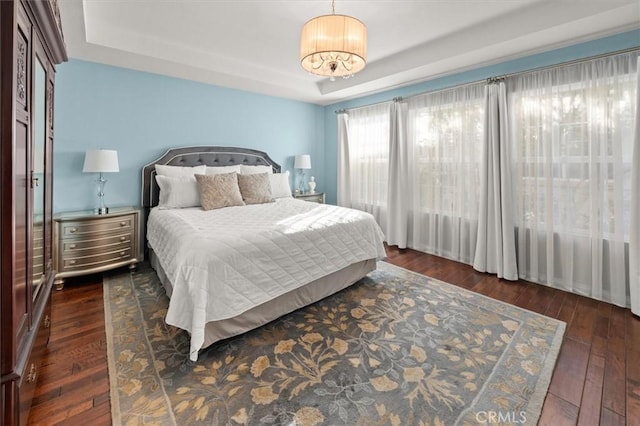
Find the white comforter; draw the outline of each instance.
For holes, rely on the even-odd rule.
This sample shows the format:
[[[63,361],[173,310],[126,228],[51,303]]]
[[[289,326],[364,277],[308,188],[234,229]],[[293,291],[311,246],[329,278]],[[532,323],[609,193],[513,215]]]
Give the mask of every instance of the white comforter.
[[[167,210],[153,209],[150,214],[147,229],[148,242],[158,256],[160,263],[173,285],[173,290],[166,319],[167,323],[191,332],[190,358],[195,360],[204,340],[204,329],[207,322],[232,318],[254,307],[356,262],[385,256],[382,232],[370,214],[355,210],[292,199],[281,199],[274,203],[225,208],[206,212],[200,208]]]

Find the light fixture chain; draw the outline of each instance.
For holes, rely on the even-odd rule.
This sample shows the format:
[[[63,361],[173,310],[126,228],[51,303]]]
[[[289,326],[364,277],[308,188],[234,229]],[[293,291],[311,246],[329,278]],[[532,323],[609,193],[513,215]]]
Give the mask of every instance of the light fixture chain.
[[[332,0],[332,14],[335,14],[335,0]]]

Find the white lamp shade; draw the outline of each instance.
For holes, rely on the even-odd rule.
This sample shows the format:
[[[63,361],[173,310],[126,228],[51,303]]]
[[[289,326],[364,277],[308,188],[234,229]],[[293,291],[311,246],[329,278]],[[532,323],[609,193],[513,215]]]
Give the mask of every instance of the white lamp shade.
[[[119,167],[117,151],[113,150],[92,150],[86,152],[84,161],[83,172],[92,172],[96,173],[113,172],[119,172]]]
[[[307,22],[302,29],[300,48],[300,56],[302,67],[311,73],[323,76],[350,76],[362,70],[366,66],[367,46],[367,33],[366,26],[359,20],[350,16],[333,14],[316,17]]]
[[[295,158],[294,164],[294,168],[301,169],[311,169],[311,164],[310,155],[296,155]]]

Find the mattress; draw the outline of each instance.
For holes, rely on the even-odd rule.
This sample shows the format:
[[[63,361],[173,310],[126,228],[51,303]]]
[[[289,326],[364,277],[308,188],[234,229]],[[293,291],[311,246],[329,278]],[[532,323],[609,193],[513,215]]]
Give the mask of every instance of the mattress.
[[[371,215],[355,210],[292,199],[281,199],[273,203],[233,207],[207,211],[200,208],[165,210],[154,208],[150,213],[147,228],[147,239],[173,288],[166,319],[167,323],[191,332],[190,358],[196,360],[198,351],[205,342],[205,324],[233,318],[258,306],[355,263],[385,256],[382,232]]]

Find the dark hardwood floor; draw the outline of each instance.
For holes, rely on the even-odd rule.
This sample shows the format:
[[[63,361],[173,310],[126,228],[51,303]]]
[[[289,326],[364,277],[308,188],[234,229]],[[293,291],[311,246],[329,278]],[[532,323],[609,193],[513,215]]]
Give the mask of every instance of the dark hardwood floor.
[[[640,320],[631,314],[630,310],[524,281],[512,282],[500,280],[491,275],[476,272],[469,266],[420,252],[387,247],[388,262],[566,322],[567,328],[561,350],[544,405],[539,425],[640,425]],[[64,290],[53,293],[52,332],[50,342],[41,368],[29,424],[106,425],[111,423],[101,275],[95,275],[68,281]]]

